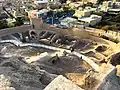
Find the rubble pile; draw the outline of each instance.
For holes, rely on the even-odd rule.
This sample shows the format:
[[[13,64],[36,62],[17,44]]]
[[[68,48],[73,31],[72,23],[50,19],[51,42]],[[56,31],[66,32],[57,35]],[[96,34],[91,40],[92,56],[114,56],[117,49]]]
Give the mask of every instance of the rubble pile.
[[[0,80],[0,86],[1,84],[5,85],[1,87],[5,88],[5,87],[9,89],[0,89],[1,90],[43,90],[44,87],[45,89],[46,84],[45,86],[45,82],[44,84],[43,81],[49,83],[57,76],[53,74],[51,74],[49,73],[44,71],[38,70],[34,67],[26,63],[23,59],[24,58],[19,57],[3,58],[1,56],[0,61],[1,61],[0,64],[0,75],[1,73]],[[13,88],[15,89],[10,89]]]

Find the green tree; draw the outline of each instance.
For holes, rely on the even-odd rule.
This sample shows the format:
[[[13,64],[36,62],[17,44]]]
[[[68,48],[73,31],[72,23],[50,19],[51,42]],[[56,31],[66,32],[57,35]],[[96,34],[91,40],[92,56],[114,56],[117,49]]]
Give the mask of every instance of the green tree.
[[[54,10],[55,9],[60,9],[62,7],[59,5],[54,5],[50,6],[50,9]]]
[[[117,22],[119,23],[120,21],[120,14],[118,14],[118,15],[110,19],[112,20],[110,21]]]
[[[104,0],[98,0],[97,3],[98,4],[102,4]]]

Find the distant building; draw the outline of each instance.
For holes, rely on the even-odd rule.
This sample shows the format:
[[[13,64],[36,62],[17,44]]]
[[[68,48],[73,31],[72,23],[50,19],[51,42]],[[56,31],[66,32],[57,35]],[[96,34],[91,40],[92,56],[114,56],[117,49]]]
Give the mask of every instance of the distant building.
[[[69,28],[74,27],[75,28],[79,28],[83,27],[84,23],[82,22],[77,21],[79,20],[72,18],[68,17],[66,18],[60,21],[62,22],[60,23],[61,25],[66,27]]]
[[[120,9],[118,8],[114,9],[108,9],[108,13],[111,14],[117,14],[115,15],[120,14]]]
[[[48,3],[49,4],[48,0],[33,0],[33,2],[32,6],[35,8],[40,9],[47,8]]]
[[[99,6],[100,11],[109,12],[107,13],[114,14],[119,14],[120,10],[120,2],[116,2],[115,0],[111,1],[104,1],[102,5]]]
[[[22,0],[22,5],[27,6],[31,6],[32,4],[32,0]]]
[[[78,20],[84,23],[85,27],[86,26],[92,25],[91,26],[95,25],[101,21],[102,17],[103,16],[94,15],[89,16],[91,17],[87,17],[79,18]]]
[[[76,9],[84,4],[82,3],[84,2],[74,2],[68,1],[66,2],[70,5],[68,6],[74,9],[75,7]]]
[[[86,17],[91,15],[91,11],[89,10],[76,10],[74,15],[72,15],[78,18],[85,17]]]
[[[90,3],[96,4],[98,0],[87,0],[87,2],[92,2]]]
[[[84,22],[78,22],[80,21],[75,22],[77,21],[73,22],[72,21],[71,26],[72,26],[76,28],[83,28],[84,24]],[[86,24],[86,26],[87,26],[87,25]]]
[[[48,14],[46,13],[50,11],[46,9],[41,9],[43,10],[32,10],[28,12],[28,17],[31,18],[41,18],[46,15]]]
[[[77,2],[75,3],[80,3],[82,4],[85,3],[83,4],[90,3],[96,4],[98,0],[68,0],[73,3]]]
[[[49,3],[56,4],[60,4],[60,0],[49,0]]]
[[[112,1],[104,1],[102,5],[99,6],[101,12],[102,11],[107,12],[109,8],[112,8],[112,3],[113,5]]]
[[[70,23],[77,22],[77,19],[72,18],[68,17],[67,17],[65,18],[63,20],[62,19],[60,24],[67,27],[72,27],[74,26]]]

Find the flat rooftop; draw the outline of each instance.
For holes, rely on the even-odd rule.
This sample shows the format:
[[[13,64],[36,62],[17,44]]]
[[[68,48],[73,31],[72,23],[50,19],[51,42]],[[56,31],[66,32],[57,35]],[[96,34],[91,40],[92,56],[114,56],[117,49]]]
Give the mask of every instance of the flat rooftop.
[[[97,16],[95,15],[96,18],[91,18],[95,16],[85,17],[80,18],[77,20],[86,21],[84,22],[88,21],[89,22],[95,20],[99,18],[101,18],[101,16]]]

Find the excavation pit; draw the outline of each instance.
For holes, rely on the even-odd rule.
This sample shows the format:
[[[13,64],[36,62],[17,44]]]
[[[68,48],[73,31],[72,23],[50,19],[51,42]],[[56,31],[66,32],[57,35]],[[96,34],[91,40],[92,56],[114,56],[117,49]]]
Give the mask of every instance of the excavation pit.
[[[42,87],[44,88],[58,75],[62,75],[69,79],[79,86],[86,90],[94,90],[93,88],[100,82],[99,79],[101,78],[96,78],[97,76],[99,77],[100,76],[98,72],[95,72],[94,69],[91,75],[91,72],[87,72],[91,70],[92,70],[91,63],[88,64],[88,63],[83,60],[83,58],[75,56],[75,53],[74,55],[72,54],[73,52],[68,53],[64,53],[59,50],[58,51],[42,48],[41,47],[29,46],[20,47],[20,45],[15,45],[6,43],[0,44],[0,50],[2,51],[0,54],[0,55],[3,59],[4,57],[6,58],[15,57],[15,58],[11,58],[10,62],[8,58],[8,62],[4,62],[4,60],[1,60],[2,64],[0,66],[3,67],[7,68],[9,66],[13,68],[14,68],[15,64],[17,68],[18,66],[17,70],[13,69],[15,70],[15,76],[19,71],[24,73],[21,74],[25,75],[26,73],[25,78],[30,74],[30,78],[35,76],[35,79],[33,78],[31,82],[31,78],[27,81],[25,81],[23,80],[22,84],[27,86],[28,84],[31,87],[38,87],[39,88],[43,83]],[[99,65],[101,65],[95,62],[101,60],[99,59],[103,59],[107,56],[111,54],[110,53],[106,53],[108,50],[112,53],[112,49],[110,48],[111,46],[105,41],[97,37],[89,36],[87,36],[86,31],[83,35],[83,33],[75,33],[76,31],[70,31],[70,30],[67,32],[64,34],[61,33],[62,31],[59,33],[53,30],[52,32],[49,30],[42,31],[44,32],[39,33],[35,33],[31,32],[31,36],[38,36],[33,41],[28,43],[26,42],[28,45],[31,43],[35,45],[35,43],[42,44],[48,46],[53,46],[59,48],[60,48],[63,50],[65,49],[70,51],[70,47],[74,48],[74,52],[77,52],[79,56],[81,54],[83,55],[90,60],[91,60],[97,64]],[[96,51],[96,46],[100,45],[101,44],[105,44],[106,46],[110,46],[109,48],[100,47],[100,51]],[[34,71],[35,75],[33,74],[31,72],[32,69]],[[40,72],[40,74],[36,74],[36,72]],[[15,77],[17,78],[18,77],[19,79],[19,75]],[[36,84],[35,83],[38,83],[38,85],[36,86]],[[10,37],[13,39],[16,39],[12,37]],[[23,64],[19,62],[24,62]],[[70,34],[69,32],[68,34],[69,31],[72,33]],[[75,37],[74,33],[75,34],[77,35]],[[23,87],[20,87],[21,90],[23,90],[21,88]],[[18,60],[16,58],[19,57]],[[30,83],[34,83],[33,85]],[[26,83],[29,82],[30,84]],[[84,37],[81,36],[85,35],[84,36]],[[9,39],[8,36],[7,39]],[[22,71],[20,71],[21,68]],[[42,90],[44,89],[39,89]],[[102,48],[102,52],[101,50]],[[34,81],[35,80],[36,80],[35,82]]]

